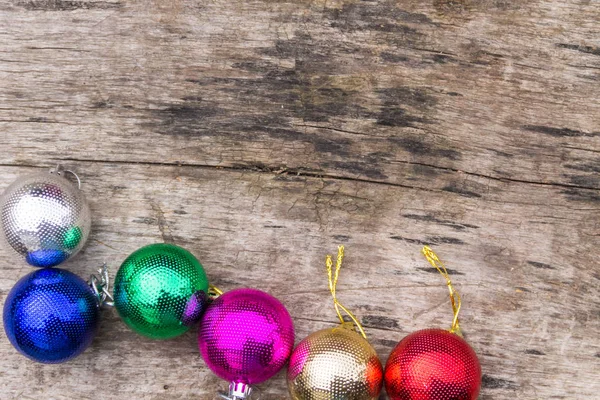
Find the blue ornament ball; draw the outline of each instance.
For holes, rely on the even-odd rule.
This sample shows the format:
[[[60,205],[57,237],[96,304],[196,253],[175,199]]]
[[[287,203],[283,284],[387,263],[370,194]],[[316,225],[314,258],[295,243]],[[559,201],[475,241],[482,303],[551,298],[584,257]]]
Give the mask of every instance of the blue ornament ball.
[[[21,353],[32,360],[42,363],[60,363],[71,359],[82,353],[91,343],[97,331],[100,315],[100,306],[98,297],[84,280],[69,271],[56,268],[46,268],[29,273],[18,281],[9,293],[5,301],[3,317],[5,332],[12,345]]]

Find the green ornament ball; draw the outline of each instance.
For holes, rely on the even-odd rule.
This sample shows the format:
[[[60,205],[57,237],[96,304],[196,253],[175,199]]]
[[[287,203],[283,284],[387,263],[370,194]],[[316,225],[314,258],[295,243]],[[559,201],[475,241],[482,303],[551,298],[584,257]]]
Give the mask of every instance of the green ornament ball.
[[[155,339],[169,339],[185,333],[192,325],[199,321],[207,304],[208,280],[202,265],[190,252],[178,246],[167,244],[153,244],[141,248],[132,253],[122,264],[115,278],[114,289],[114,305],[122,319],[128,326],[141,335]]]

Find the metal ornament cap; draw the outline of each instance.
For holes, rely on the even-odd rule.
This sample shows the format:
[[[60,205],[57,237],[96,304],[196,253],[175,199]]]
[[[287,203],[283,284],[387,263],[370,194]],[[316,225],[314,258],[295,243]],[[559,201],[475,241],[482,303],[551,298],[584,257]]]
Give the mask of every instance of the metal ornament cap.
[[[243,382],[230,382],[229,389],[228,393],[220,393],[219,396],[220,399],[229,400],[241,400],[252,399],[253,389],[251,386]]]
[[[476,400],[480,389],[481,379],[481,368],[476,354],[466,341],[456,334],[440,329],[428,329],[415,332],[404,338],[393,350],[387,362],[385,372],[385,382],[386,390],[391,400]]]
[[[254,289],[236,289],[220,295],[207,309],[202,319],[198,335],[198,344],[201,355],[209,368],[219,377],[233,383],[258,384],[274,376],[287,362],[294,344],[294,329],[292,320],[288,311],[278,299],[264,292]]]
[[[207,303],[208,280],[202,265],[189,251],[174,245],[161,243],[148,245],[133,252],[121,265],[114,282],[114,305],[124,322],[137,333],[153,339],[169,339],[185,333],[193,325],[199,321]]]
[[[65,261],[77,253],[84,245],[90,233],[91,221],[91,214],[83,192],[67,179],[56,173],[39,172],[19,178],[8,187],[0,198],[0,234],[5,242],[29,264],[35,267],[53,267]]]
[[[47,268],[34,271],[21,278],[10,291],[4,304],[3,319],[5,332],[12,345],[21,353],[32,360],[42,363],[59,363],[67,361],[82,353],[91,343],[97,332],[100,316],[98,297],[84,280],[69,271],[55,268]]]
[[[300,342],[293,352],[290,359],[287,376],[288,387],[292,400],[335,400],[339,399],[356,400],[373,400],[377,399],[382,388],[383,380],[383,370],[382,365],[374,349],[367,340],[350,328],[341,325],[334,328],[321,330],[313,333]]]

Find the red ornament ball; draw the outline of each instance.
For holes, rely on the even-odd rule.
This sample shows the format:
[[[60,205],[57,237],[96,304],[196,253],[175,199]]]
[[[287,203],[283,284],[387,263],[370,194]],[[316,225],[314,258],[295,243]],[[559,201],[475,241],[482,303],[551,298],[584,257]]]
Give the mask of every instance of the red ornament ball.
[[[456,334],[440,329],[427,329],[412,333],[403,339],[392,352],[386,364],[384,380],[387,392],[391,400],[476,400],[480,389],[481,381],[481,368],[476,354],[466,341]]]

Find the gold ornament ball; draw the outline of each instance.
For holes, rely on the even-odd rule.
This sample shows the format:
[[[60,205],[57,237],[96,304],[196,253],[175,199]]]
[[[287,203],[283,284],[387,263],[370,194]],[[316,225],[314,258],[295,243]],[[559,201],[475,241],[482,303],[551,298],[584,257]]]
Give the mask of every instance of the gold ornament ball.
[[[382,365],[373,347],[361,336],[351,328],[341,325],[335,328],[320,330],[310,335],[300,342],[293,352],[289,364],[287,378],[289,389],[292,399],[297,400],[377,400],[382,387],[383,370]]]

